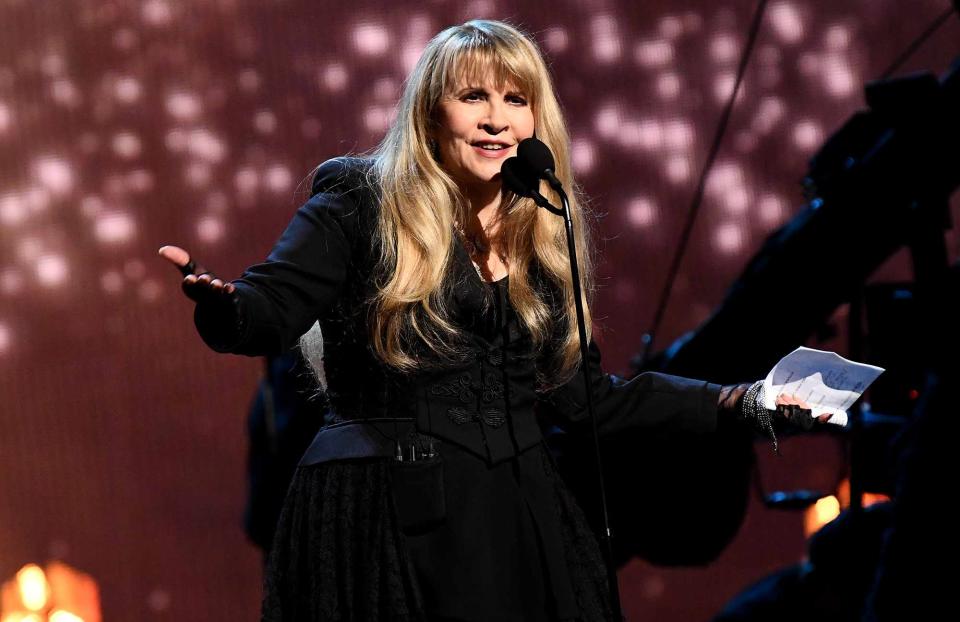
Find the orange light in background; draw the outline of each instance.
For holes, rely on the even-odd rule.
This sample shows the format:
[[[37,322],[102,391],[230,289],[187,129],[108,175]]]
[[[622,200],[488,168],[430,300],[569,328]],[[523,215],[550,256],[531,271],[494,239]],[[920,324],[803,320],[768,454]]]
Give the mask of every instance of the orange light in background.
[[[837,497],[832,495],[818,500],[815,504],[806,510],[804,518],[804,532],[806,537],[809,537],[823,526],[836,518],[840,512],[840,502]]]
[[[838,486],[835,496],[831,496],[820,499],[817,503],[806,510],[804,518],[804,528],[805,536],[809,537],[824,525],[837,517],[842,509],[850,507],[850,484],[849,479],[844,479]],[[864,492],[862,496],[862,507],[866,508],[876,503],[891,501],[890,497],[884,494]]]
[[[0,585],[0,622],[101,622],[98,586],[92,577],[76,570],[61,562],[48,563],[45,570],[36,564],[26,564],[14,578]]]
[[[50,592],[50,588],[43,570],[37,564],[26,564],[16,575],[16,579],[21,601],[26,609],[30,611],[41,611],[47,604]]]

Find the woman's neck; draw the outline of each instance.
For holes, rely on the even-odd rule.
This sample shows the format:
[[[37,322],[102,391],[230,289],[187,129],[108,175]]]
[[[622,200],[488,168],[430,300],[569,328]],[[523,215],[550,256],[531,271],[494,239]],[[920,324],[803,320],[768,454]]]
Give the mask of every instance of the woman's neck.
[[[467,222],[463,224],[466,233],[488,237],[494,233],[497,227],[497,218],[501,202],[502,190],[499,185],[489,184],[478,185],[464,189],[463,193],[468,207]]]

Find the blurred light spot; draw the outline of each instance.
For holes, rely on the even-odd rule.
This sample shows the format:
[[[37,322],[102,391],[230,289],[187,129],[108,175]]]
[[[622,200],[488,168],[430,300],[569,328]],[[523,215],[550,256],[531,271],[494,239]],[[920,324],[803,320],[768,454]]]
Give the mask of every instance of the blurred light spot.
[[[662,67],[673,61],[674,57],[674,47],[669,41],[661,39],[654,40],[642,41],[636,45],[634,52],[634,58],[640,65],[651,68]]]
[[[565,28],[557,26],[547,29],[543,35],[543,40],[546,50],[551,53],[562,53],[568,48],[569,42],[569,36]]]
[[[832,50],[839,51],[845,50],[850,45],[851,39],[851,34],[848,28],[841,24],[832,24],[826,30],[824,37],[826,47]]]
[[[671,39],[678,37],[683,34],[684,26],[683,20],[680,17],[672,15],[662,17],[658,24],[658,31],[661,36]]]
[[[419,44],[407,44],[402,47],[400,55],[400,61],[404,74],[408,74],[412,71],[420,57],[424,46]]]
[[[626,212],[628,221],[637,228],[646,228],[652,225],[657,221],[658,211],[657,207],[651,199],[644,197],[638,197],[633,199],[628,203]]]
[[[779,49],[772,45],[767,45],[759,48],[757,51],[756,55],[758,63],[762,65],[774,65],[779,64],[781,57],[781,53]]]
[[[780,84],[782,76],[779,68],[772,66],[768,66],[759,68],[758,75],[760,84],[763,89],[772,90]]]
[[[773,96],[768,96],[763,98],[760,102],[752,124],[754,130],[761,133],[766,133],[773,129],[778,122],[782,119],[785,113],[785,106],[783,102],[780,98]]]
[[[168,113],[175,118],[182,121],[191,121],[197,119],[200,115],[202,111],[202,104],[200,99],[194,94],[183,91],[177,91],[169,94],[166,99],[165,106]]]
[[[772,4],[768,10],[768,18],[776,35],[785,43],[792,44],[799,42],[804,37],[804,25],[800,14],[793,2],[785,1],[779,1]]]
[[[792,134],[795,145],[803,151],[811,151],[820,145],[823,140],[823,133],[818,122],[811,120],[805,120],[798,123],[794,126]]]
[[[169,25],[173,19],[173,14],[169,4],[164,0],[147,0],[142,4],[141,14],[145,23],[156,27]]]
[[[134,220],[130,214],[123,212],[111,212],[104,213],[96,217],[94,225],[94,231],[97,238],[100,242],[107,243],[121,243],[126,242],[133,238],[136,232],[136,225]]]
[[[80,104],[82,98],[80,92],[71,80],[64,78],[60,78],[51,82],[50,89],[51,97],[57,103],[69,107],[74,107]]]
[[[66,261],[62,256],[54,254],[47,254],[39,257],[36,261],[36,274],[38,282],[42,285],[52,287],[61,285],[66,281],[68,274],[68,266]]]
[[[0,133],[5,133],[10,128],[12,121],[12,114],[9,107],[4,103],[0,101]]]
[[[741,167],[737,164],[733,162],[718,162],[713,168],[709,175],[706,185],[706,191],[719,196],[723,195],[733,189],[744,186],[744,175]]]
[[[228,209],[229,205],[229,201],[227,196],[224,192],[216,191],[211,193],[206,197],[205,204],[205,209],[212,213],[221,214],[225,213]]]
[[[205,187],[211,183],[213,172],[210,164],[202,161],[193,161],[185,166],[184,176],[186,183],[192,187],[197,188]]]
[[[803,75],[810,76],[814,75],[820,72],[821,66],[821,61],[819,56],[813,52],[804,52],[798,60],[798,68]]]
[[[168,610],[171,604],[171,598],[169,593],[165,590],[161,588],[154,588],[149,594],[147,598],[147,604],[150,609],[155,612],[162,612]]]
[[[6,295],[14,295],[19,293],[23,288],[24,280],[21,274],[17,269],[11,268],[7,268],[0,272],[0,292]]]
[[[218,163],[224,159],[227,153],[227,149],[223,141],[210,130],[202,128],[198,128],[190,131],[186,139],[187,149],[191,155],[206,162]]]
[[[716,75],[714,80],[713,91],[716,101],[720,103],[724,103],[728,101],[732,94],[736,81],[736,76],[732,73],[725,72]],[[741,91],[738,98],[743,96],[743,87],[741,84]]]
[[[342,91],[347,86],[349,75],[344,65],[340,63],[331,63],[324,68],[320,73],[320,83],[321,87],[329,91],[334,92]],[[419,51],[417,55],[419,58]]]
[[[94,195],[87,195],[80,202],[80,209],[82,215],[88,218],[93,218],[102,212],[104,208],[104,202],[101,197]]]
[[[572,166],[578,174],[587,174],[591,172],[595,163],[595,149],[592,143],[586,139],[574,139],[571,144],[571,158]]]
[[[292,186],[292,175],[290,171],[286,166],[280,164],[276,164],[269,167],[264,174],[264,184],[268,190],[275,192],[285,192]]]
[[[65,610],[57,609],[51,612],[49,616],[49,622],[84,622],[83,619],[76,615]]]
[[[90,155],[97,152],[100,146],[100,138],[93,132],[85,132],[79,137],[78,144],[80,150],[83,154]]]
[[[62,55],[55,53],[49,53],[42,58],[40,65],[41,70],[46,76],[51,77],[58,76],[64,72],[66,68],[66,63],[64,58]]]
[[[146,302],[153,302],[159,299],[162,292],[162,289],[159,283],[152,278],[141,283],[139,287],[139,295],[141,299]]]
[[[126,76],[118,79],[114,84],[114,95],[119,102],[126,104],[130,104],[136,102],[141,98],[142,92],[142,88],[140,82],[135,78],[130,76]]]
[[[322,127],[319,120],[311,117],[312,118],[305,118],[301,123],[301,133],[303,137],[312,140],[319,138]]]
[[[67,160],[56,156],[41,156],[34,161],[33,166],[34,174],[38,181],[52,193],[58,196],[66,195],[74,189],[75,177],[73,169]]]
[[[255,192],[259,185],[260,180],[256,171],[248,167],[240,168],[235,174],[234,179],[234,184],[239,194],[244,195],[249,195]]]
[[[663,130],[660,122],[654,119],[644,119],[636,123],[632,124],[622,133],[625,138],[635,134],[636,136],[636,144],[641,147],[648,150],[657,150],[663,145]]]
[[[765,194],[760,199],[757,205],[758,214],[763,223],[767,225],[778,224],[784,220],[787,212],[787,205],[780,197],[770,194]]]
[[[203,241],[209,243],[217,242],[222,239],[225,232],[225,228],[221,219],[210,214],[199,219],[196,226],[196,230],[198,238]]]
[[[12,339],[10,330],[4,322],[0,322],[0,354],[8,352],[11,346]]]
[[[25,205],[31,212],[38,213],[45,211],[49,208],[51,201],[51,191],[43,187],[31,187],[22,193]]]
[[[756,149],[758,145],[758,140],[753,134],[748,131],[740,131],[735,138],[735,146],[738,151],[742,153],[749,153]]]
[[[681,119],[673,119],[664,125],[663,136],[665,145],[669,148],[675,150],[683,150],[692,146],[694,139],[694,130],[692,125],[688,122]]]
[[[733,223],[728,223],[717,227],[714,233],[714,243],[717,249],[722,252],[728,254],[732,254],[738,252],[743,246],[743,234],[740,226]]]
[[[655,88],[660,96],[665,99],[674,99],[680,94],[681,88],[681,81],[678,75],[674,73],[667,73],[659,76],[657,79]]]
[[[614,297],[616,301],[623,303],[629,303],[635,301],[638,293],[638,288],[636,284],[628,279],[620,278],[615,280],[614,287]]]
[[[146,273],[146,269],[144,264],[142,261],[135,259],[131,259],[124,264],[123,272],[128,279],[136,281],[144,277]]]
[[[115,154],[124,159],[128,160],[133,159],[140,155],[142,147],[140,138],[137,135],[130,132],[121,132],[113,136],[112,141],[112,148]]]
[[[15,226],[21,224],[26,218],[28,213],[22,197],[19,193],[9,193],[0,196],[0,223],[7,226]]]
[[[165,144],[168,150],[175,153],[185,150],[187,146],[187,136],[184,130],[177,128],[167,132],[165,136]]]
[[[390,43],[390,37],[388,32],[385,27],[377,23],[365,22],[361,22],[354,29],[352,35],[353,44],[357,51],[364,55],[371,56],[378,56],[384,54],[388,50]]]
[[[390,126],[390,115],[391,110],[389,107],[377,106],[368,106],[363,113],[363,120],[365,128],[372,133],[382,133]]]
[[[110,270],[101,275],[100,282],[102,289],[109,294],[116,294],[122,291],[124,286],[124,280],[122,275],[118,271]]]
[[[737,187],[731,189],[725,193],[723,201],[724,206],[728,213],[732,215],[739,216],[745,214],[749,206],[749,197],[747,191],[742,187]]]
[[[389,77],[385,77],[377,80],[373,86],[373,94],[375,98],[381,101],[394,102],[398,96],[398,86],[395,80]]]
[[[607,64],[614,62],[620,58],[621,52],[621,43],[615,20],[612,15],[603,14],[595,17],[591,20],[590,29],[593,56],[596,61]]]
[[[839,98],[847,97],[854,93],[859,84],[846,60],[840,56],[831,54],[824,59],[822,70],[825,89],[828,93]]]
[[[665,174],[668,180],[674,183],[681,183],[689,180],[692,173],[692,168],[689,160],[686,156],[670,156],[665,163]]]
[[[687,11],[682,17],[682,22],[684,30],[687,34],[694,34],[700,31],[703,23],[703,19],[700,14],[693,11]]]
[[[114,33],[113,40],[113,44],[116,49],[120,51],[129,52],[136,46],[139,41],[139,38],[136,32],[130,28],[120,28]]]
[[[259,74],[255,69],[249,68],[241,71],[238,75],[237,82],[240,89],[246,92],[254,92],[258,90],[261,84],[261,79]]]
[[[739,50],[739,46],[736,36],[729,34],[718,34],[710,41],[710,55],[715,62],[723,64],[729,63],[737,59]]]
[[[135,192],[142,193],[148,192],[154,188],[154,179],[153,175],[149,170],[143,169],[137,169],[127,173],[126,178],[127,186]]]
[[[253,122],[254,129],[262,134],[271,134],[276,130],[277,124],[277,119],[273,112],[266,110],[260,110],[254,115]]]
[[[606,139],[610,139],[615,138],[620,131],[623,124],[623,120],[620,113],[620,106],[616,104],[607,104],[599,110],[594,118],[594,128],[599,136]]]
[[[653,573],[642,578],[640,582],[640,593],[642,597],[647,600],[655,600],[661,597],[666,592],[666,585],[664,579],[660,576]]]

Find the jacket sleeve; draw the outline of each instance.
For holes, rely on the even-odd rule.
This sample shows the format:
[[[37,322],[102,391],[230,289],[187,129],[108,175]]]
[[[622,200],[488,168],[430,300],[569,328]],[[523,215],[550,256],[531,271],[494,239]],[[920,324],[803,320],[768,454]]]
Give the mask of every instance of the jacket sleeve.
[[[298,211],[264,262],[249,267],[240,278],[233,281],[237,293],[230,302],[198,304],[195,311],[195,323],[202,338],[213,350],[253,356],[279,354],[288,350],[322,313],[336,302],[344,287],[354,256],[353,247],[357,241],[359,224],[357,186],[346,183],[351,173],[349,160],[334,159],[324,163],[317,171],[313,183],[313,195]]]
[[[628,381],[602,372],[600,349],[591,341],[589,349],[590,384],[600,437],[608,436],[631,429],[644,428],[653,432],[705,434],[716,430],[720,385],[656,372],[645,372]],[[573,431],[590,425],[582,370],[578,371],[563,385],[547,393],[543,398],[549,419],[564,430]]]

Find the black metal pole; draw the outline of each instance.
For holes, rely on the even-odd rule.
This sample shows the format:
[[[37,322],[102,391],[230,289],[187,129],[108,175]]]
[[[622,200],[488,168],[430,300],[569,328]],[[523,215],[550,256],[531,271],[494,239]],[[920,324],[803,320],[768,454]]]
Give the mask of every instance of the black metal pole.
[[[587,338],[583,305],[583,297],[576,251],[574,231],[568,198],[562,188],[554,187],[561,199],[571,270],[571,274],[577,319],[581,357],[581,368],[586,396],[587,411],[591,424],[594,451],[603,521],[604,558],[606,563],[611,596],[611,606],[615,621],[623,619],[616,569],[613,556],[612,533],[610,526],[599,442],[598,429],[594,408],[589,365],[589,343]],[[549,211],[558,212],[555,208]]]

